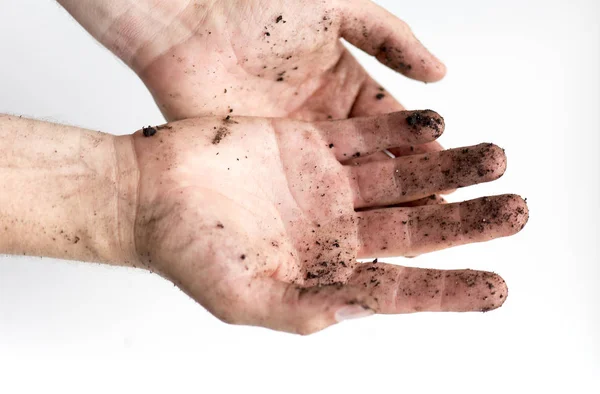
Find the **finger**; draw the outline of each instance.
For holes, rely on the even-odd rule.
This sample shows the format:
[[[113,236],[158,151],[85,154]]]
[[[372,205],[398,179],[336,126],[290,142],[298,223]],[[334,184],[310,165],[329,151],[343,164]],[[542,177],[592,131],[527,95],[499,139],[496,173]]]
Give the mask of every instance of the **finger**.
[[[325,286],[305,287],[278,281],[271,278],[261,278],[250,281],[248,290],[252,297],[246,297],[243,308],[239,308],[234,319],[227,322],[263,326],[277,330],[305,335],[314,333],[345,320],[370,316],[375,313],[388,314],[398,314],[424,311],[435,312],[452,312],[487,311],[500,307],[508,295],[507,287],[503,279],[494,273],[468,270],[439,270],[411,268],[379,263],[367,263],[358,265],[346,284],[339,283]]]
[[[444,77],[446,70],[442,62],[430,53],[414,35],[407,24],[381,7],[368,0],[345,2],[345,15],[341,30],[343,38],[371,55],[376,56],[379,61],[392,69],[401,73],[408,77],[426,82],[438,81]]]
[[[339,161],[365,156],[392,147],[425,143],[435,140],[443,133],[444,127],[443,118],[433,111],[426,110],[424,111],[406,111],[371,117],[348,119],[331,122],[318,122],[314,124],[322,132],[325,143],[332,150]]]
[[[349,287],[360,288],[377,302],[377,313],[388,314],[396,314],[426,311],[435,312],[449,312],[488,311],[500,307],[506,299],[508,292],[507,287],[503,279],[494,273],[469,270],[442,270],[411,268],[380,263],[366,263],[358,266],[348,283]]]
[[[404,106],[400,103],[380,85],[370,77],[368,77],[360,89],[349,117],[353,118],[371,116],[391,113],[405,110]],[[393,147],[388,150],[396,157],[412,154],[435,152],[443,150],[443,147],[436,141],[414,146]],[[362,158],[351,160],[351,164],[362,163]],[[379,159],[387,159],[387,157],[380,156]]]
[[[502,149],[492,144],[481,144],[476,146],[449,150],[434,153],[397,158],[393,160],[374,162],[363,165],[351,167],[346,167],[351,187],[354,193],[354,203],[356,208],[391,205],[423,198],[429,195],[445,191],[491,181],[497,179],[503,175],[506,168],[506,157]]]
[[[465,244],[488,241],[497,238],[509,236],[518,232],[525,226],[529,216],[527,204],[521,197],[514,195],[501,195],[492,197],[486,197],[459,203],[427,206],[412,208],[391,208],[361,212],[357,213],[359,232],[359,243],[358,254],[359,258],[366,258],[394,256],[414,256]]]
[[[281,282],[271,278],[253,279],[251,286],[252,302],[246,302],[245,308],[242,312],[244,320],[237,323],[262,326],[277,330],[305,335],[317,332],[337,323],[343,319],[365,317],[374,314],[377,307],[376,302],[362,289],[337,284],[304,288],[298,285]]]

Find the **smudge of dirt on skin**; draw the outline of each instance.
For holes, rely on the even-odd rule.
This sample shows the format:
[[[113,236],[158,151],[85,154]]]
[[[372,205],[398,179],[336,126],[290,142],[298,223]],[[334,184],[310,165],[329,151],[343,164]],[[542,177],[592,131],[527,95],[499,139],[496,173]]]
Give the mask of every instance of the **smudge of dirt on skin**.
[[[511,208],[511,203],[518,203],[518,198],[511,195],[497,196],[493,198],[486,197],[476,200],[464,202],[464,211],[468,212],[465,218],[465,223],[463,223],[463,233],[467,233],[471,231],[483,233],[492,226],[497,227],[510,225],[511,228],[515,228],[522,229],[528,219],[528,214],[523,207]],[[472,218],[470,213],[475,213]]]
[[[351,249],[347,245],[355,236],[351,233],[339,232],[339,238],[322,237],[318,236],[311,241],[307,240],[303,248],[304,252],[312,256],[305,260],[304,280],[311,286],[318,285],[320,286],[333,284],[346,281],[353,269],[356,265],[355,256]]]
[[[392,47],[388,47],[384,45],[379,48],[380,54],[377,56],[382,59],[384,63],[389,67],[397,71],[405,73],[410,71],[413,66],[405,62],[404,57],[402,50]]]
[[[223,126],[221,126],[216,129],[216,132],[212,140],[212,145],[217,145],[230,134],[230,132],[228,128]]]
[[[476,147],[468,148],[456,149],[451,157],[452,165],[448,168],[441,171],[445,184],[452,184],[460,187],[462,182],[481,182],[476,179],[494,179],[503,175],[497,170],[504,165],[504,156],[500,154],[499,149],[492,144],[482,145]]]
[[[431,116],[430,113],[433,111],[426,110],[422,111],[416,111],[410,114],[406,119],[408,125],[412,128],[415,133],[419,134],[421,129],[427,127],[432,129],[436,132],[434,136],[436,139],[440,136],[442,132],[441,128],[442,120],[436,117]]]

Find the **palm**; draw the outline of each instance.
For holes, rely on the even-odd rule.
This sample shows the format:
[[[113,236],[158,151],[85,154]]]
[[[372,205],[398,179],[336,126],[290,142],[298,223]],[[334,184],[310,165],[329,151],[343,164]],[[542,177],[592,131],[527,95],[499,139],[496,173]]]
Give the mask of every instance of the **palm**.
[[[414,39],[404,24],[369,2],[357,1],[329,5],[316,0],[268,2],[263,0],[243,0],[236,7],[229,2],[217,2],[209,9],[190,4],[174,17],[156,21],[145,30],[155,31],[142,42],[131,63],[151,90],[167,119],[173,120],[205,115],[225,114],[232,110],[239,115],[279,117],[291,117],[308,120],[335,119],[390,112],[401,108],[364,70],[339,41],[343,36],[379,58],[389,66],[412,77],[424,80],[437,80],[443,75],[442,65]],[[162,7],[176,8],[178,1]]]
[[[137,242],[140,253],[151,267],[169,278],[218,316],[229,321],[240,309],[231,306],[263,302],[262,298],[275,294],[265,281],[328,293],[335,290],[345,303],[355,302],[380,311],[390,311],[395,302],[389,299],[400,268],[383,264],[371,269],[356,262],[356,258],[416,254],[468,242],[480,241],[515,233],[515,223],[524,220],[525,211],[520,217],[502,214],[520,208],[522,204],[516,197],[508,196],[467,203],[473,216],[456,217],[461,204],[427,207],[370,210],[357,212],[355,208],[372,208],[415,199],[448,188],[494,179],[504,170],[493,170],[483,178],[474,176],[487,168],[495,168],[503,157],[496,147],[476,147],[466,172],[464,159],[449,160],[457,173],[418,189],[404,188],[409,193],[390,190],[373,190],[373,185],[389,186],[388,180],[404,168],[412,172],[409,158],[396,159],[395,174],[385,162],[375,162],[360,166],[345,166],[340,163],[348,155],[373,152],[390,144],[431,140],[440,134],[427,125],[416,129],[401,124],[407,114],[394,114],[382,119],[360,119],[355,121],[308,123],[280,120],[206,118],[182,121],[161,130],[153,138],[136,137],[141,173]],[[443,165],[450,157],[464,155],[460,150],[420,157]],[[462,228],[473,230],[471,234],[455,231],[457,227],[441,225],[442,221],[460,220]],[[490,225],[478,232],[475,227],[484,215]],[[401,311],[435,307],[421,303]],[[372,175],[372,184],[361,175],[365,171]],[[357,130],[360,135],[347,135],[349,129]],[[423,178],[432,178],[425,168]],[[319,323],[306,329],[314,332]]]
[[[274,274],[282,280],[303,283],[306,276],[311,277],[309,263],[334,262],[350,266],[354,264],[357,249],[356,226],[351,223],[355,214],[352,195],[344,168],[335,158],[316,130],[311,125],[288,122],[246,121],[242,124],[209,119],[179,122],[187,126],[182,130],[164,129],[157,140],[161,151],[178,151],[177,157],[164,160],[156,160],[157,152],[146,150],[142,153],[152,167],[159,166],[165,171],[159,182],[159,205],[152,204],[152,212],[146,216],[145,222],[156,222],[157,212],[169,212],[156,226],[165,226],[157,235],[159,248],[175,254],[195,252],[207,257],[207,265],[218,265],[226,261],[237,261],[236,268],[252,276],[259,270],[263,274]],[[210,249],[205,240],[214,237],[214,245],[223,243],[221,237],[225,237],[233,242],[226,259],[207,250],[194,250],[200,246]],[[281,129],[291,125],[303,127],[296,134]],[[177,168],[196,168],[193,172],[180,172]],[[192,230],[196,225],[204,229],[201,233]],[[198,234],[190,243],[189,234]],[[218,143],[214,137],[225,129],[221,133]],[[174,205],[186,211],[173,210]],[[189,207],[203,207],[196,211]]]

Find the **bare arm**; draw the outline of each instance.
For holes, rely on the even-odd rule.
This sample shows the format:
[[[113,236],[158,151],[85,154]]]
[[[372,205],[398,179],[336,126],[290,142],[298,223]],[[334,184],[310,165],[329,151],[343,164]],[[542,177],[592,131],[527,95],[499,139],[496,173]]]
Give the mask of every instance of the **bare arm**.
[[[131,137],[117,137],[97,132],[10,116],[0,116],[0,234],[0,253],[43,256],[126,265],[134,264],[133,226],[135,213],[137,178],[137,170]]]
[[[0,253],[36,255],[142,267],[165,276],[220,319],[230,323],[257,325],[306,335],[351,317],[431,311],[488,311],[504,304],[508,289],[500,276],[489,272],[466,270],[430,270],[392,265],[377,260],[363,265],[356,260],[413,255],[513,235],[522,229],[528,218],[527,204],[515,194],[486,197],[460,203],[405,207],[394,206],[442,191],[495,180],[505,172],[506,157],[499,147],[489,144],[354,165],[343,164],[349,156],[364,156],[393,145],[404,147],[435,140],[443,132],[443,119],[430,110],[331,122],[307,122],[239,117],[197,118],[158,126],[123,137],[7,116],[0,117]],[[414,122],[415,116],[427,121]]]

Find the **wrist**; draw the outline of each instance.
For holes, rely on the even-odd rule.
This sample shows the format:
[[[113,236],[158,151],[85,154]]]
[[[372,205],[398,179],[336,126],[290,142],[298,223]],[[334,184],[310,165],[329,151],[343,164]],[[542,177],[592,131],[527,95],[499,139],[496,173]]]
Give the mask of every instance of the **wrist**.
[[[130,137],[120,137],[88,130],[9,116],[0,116],[0,227],[2,231],[0,238],[0,253],[38,256],[121,265],[135,265],[135,246],[133,240],[133,228],[135,219],[137,192],[137,164]]]
[[[118,1],[104,0],[57,0],[61,5],[95,38],[128,65],[138,72],[167,49],[189,38],[194,24],[206,18],[201,12],[207,12],[217,0],[204,0],[192,2],[184,0],[153,1],[151,5],[149,1],[125,0]]]
[[[138,203],[139,169],[132,135],[126,135],[124,136],[113,136],[115,151],[115,161],[114,165],[116,177],[115,200],[115,209],[114,225],[116,237],[114,242],[118,245],[117,249],[119,253],[116,257],[122,265],[126,265],[137,266],[139,262],[135,241],[135,224],[137,213]]]

